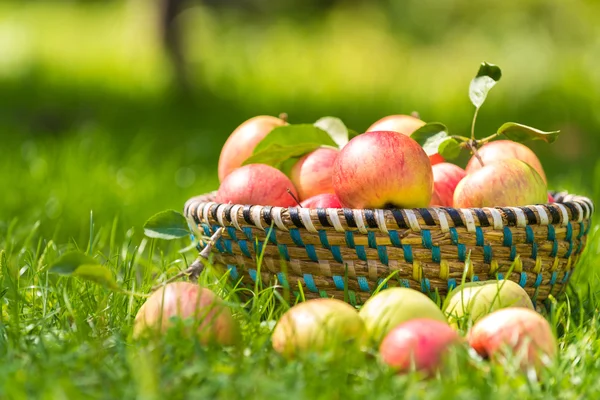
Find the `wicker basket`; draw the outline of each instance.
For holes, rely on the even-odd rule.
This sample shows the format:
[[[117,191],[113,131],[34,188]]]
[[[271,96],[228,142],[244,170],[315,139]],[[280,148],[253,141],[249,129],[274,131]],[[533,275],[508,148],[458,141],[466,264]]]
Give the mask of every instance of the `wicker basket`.
[[[357,304],[363,303],[385,278],[394,273],[385,285],[410,287],[427,293],[436,292],[443,296],[461,281],[466,268],[466,280],[511,279],[524,287],[534,302],[541,302],[551,294],[556,295],[563,290],[585,246],[594,207],[590,199],[565,193],[553,193],[557,203],[530,206],[464,209],[444,208],[397,209],[314,209],[222,204],[214,203],[214,192],[190,199],[185,206],[184,213],[190,224],[195,224],[209,237],[220,227],[225,227],[223,234],[213,248],[214,262],[228,268],[232,278],[252,287],[257,277],[257,256],[264,252],[260,273],[263,282],[268,283],[277,279],[282,287],[289,285],[291,293],[297,293],[300,284],[306,298],[335,297]]]

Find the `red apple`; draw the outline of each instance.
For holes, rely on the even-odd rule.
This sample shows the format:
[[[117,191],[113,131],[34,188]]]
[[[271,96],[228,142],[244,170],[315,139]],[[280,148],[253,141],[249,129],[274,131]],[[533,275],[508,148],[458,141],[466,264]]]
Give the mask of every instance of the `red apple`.
[[[307,208],[343,208],[339,200],[335,194],[331,194],[327,193],[328,194],[322,194],[311,197],[305,200],[301,204],[301,206]]]
[[[460,338],[457,332],[446,323],[435,320],[425,319],[414,319],[397,326],[384,338],[379,350],[383,361],[400,373],[408,372],[414,369],[424,372],[428,375],[433,375],[440,367],[444,357],[451,346],[460,343]]]
[[[285,207],[297,206],[297,204],[293,197],[287,192],[288,188],[296,198],[298,194],[292,183],[287,176],[275,168],[264,164],[249,164],[235,170],[224,179],[219,188],[216,197],[216,202],[251,205],[267,205]]]
[[[528,164],[536,170],[545,182],[547,182],[545,174],[541,163],[536,155],[533,151],[523,144],[508,140],[500,140],[484,144],[478,151],[479,155],[486,166],[497,161],[516,158]],[[470,174],[481,168],[481,163],[474,155],[469,161],[466,167],[467,174]]]
[[[332,172],[334,163],[339,153],[338,149],[327,147],[321,147],[302,157],[291,169],[290,177],[298,192],[301,201],[317,195],[327,193],[334,193],[332,181]]]
[[[554,203],[555,201],[554,197],[549,193],[548,194],[548,203]]]
[[[287,311],[278,322],[272,334],[272,342],[273,348],[287,358],[293,358],[308,353],[326,353],[341,354],[345,352],[354,350],[358,351],[365,341],[365,326],[354,307],[340,300],[329,298],[321,298],[300,303]]]
[[[461,208],[507,206],[520,206],[547,203],[547,188],[545,182],[535,169],[524,162],[516,159],[506,159],[497,161],[469,174],[458,183],[454,195],[454,207]]]
[[[401,115],[393,115],[387,116],[373,123],[367,130],[367,132],[376,131],[394,131],[409,136],[426,123],[418,118],[408,115]],[[444,160],[441,155],[435,154],[429,157],[432,165],[443,162]]]
[[[468,334],[468,341],[472,348],[483,357],[495,360],[511,354],[518,358],[521,368],[534,367],[538,368],[542,366],[544,358],[551,359],[557,354],[557,343],[548,321],[535,311],[527,308],[504,308],[488,315],[476,323]]]
[[[434,181],[434,193],[432,197],[431,205],[437,206],[452,207],[453,203],[453,197],[455,189],[458,184],[466,175],[465,170],[453,164],[444,162],[432,166]]]
[[[376,131],[363,134],[355,137],[344,146],[334,164],[333,179],[334,190],[341,203],[350,208],[386,208],[391,207],[404,208],[427,207],[431,199],[433,186],[433,175],[429,160],[425,152],[419,144],[408,136],[402,135],[389,131]]]
[[[175,323],[173,318],[177,317],[182,320],[192,320],[192,325],[188,325],[190,329],[188,333],[196,335],[202,344],[210,344],[233,345],[238,343],[240,338],[240,329],[230,310],[219,297],[210,290],[188,282],[174,282],[166,285],[152,294],[139,310],[136,316],[134,326],[134,337],[139,337],[152,331],[165,333]]]
[[[237,168],[241,167],[243,162],[251,156],[255,148],[260,141],[276,127],[285,125],[287,123],[279,118],[270,116],[261,115],[249,119],[237,127],[227,140],[221,151],[218,166],[218,172],[219,180],[222,182],[227,175]]]

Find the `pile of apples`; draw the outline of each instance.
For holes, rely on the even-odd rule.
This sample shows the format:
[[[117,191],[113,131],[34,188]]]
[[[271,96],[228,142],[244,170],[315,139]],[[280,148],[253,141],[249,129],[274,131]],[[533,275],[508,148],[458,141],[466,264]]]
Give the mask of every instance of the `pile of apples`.
[[[535,311],[528,295],[518,284],[507,280],[466,283],[454,289],[449,295],[441,308],[427,296],[413,289],[396,287],[383,290],[369,299],[359,310],[344,301],[328,298],[315,299],[299,303],[283,314],[272,331],[271,341],[273,349],[287,359],[301,358],[313,354],[331,357],[335,360],[350,352],[378,353],[380,361],[398,373],[405,373],[416,370],[429,377],[442,370],[450,350],[473,349],[473,357],[502,363],[509,362],[525,371],[538,371],[550,363],[557,353],[557,343],[549,322]],[[210,290],[188,282],[177,282],[168,284],[153,294],[141,308],[135,319],[134,336],[138,338],[151,332],[162,334],[179,321],[186,321],[187,333],[195,335],[203,345],[238,346],[242,344],[239,321],[235,319],[229,306]],[[466,329],[466,337],[460,335]]]
[[[270,116],[256,116],[244,122],[230,135],[221,152],[218,167],[220,183],[216,198],[217,202],[226,203],[289,207],[298,206],[309,208],[415,208],[436,206],[457,208],[531,205],[553,201],[548,193],[545,173],[537,156],[526,146],[511,140],[490,141],[472,150],[474,154],[464,169],[447,161],[438,153],[427,154],[424,148],[410,136],[427,124],[413,115],[390,115],[372,124],[366,131],[338,147],[323,145],[299,157],[288,159],[293,163],[287,170],[262,163],[247,163],[257,147],[275,128],[287,125],[285,120]]]

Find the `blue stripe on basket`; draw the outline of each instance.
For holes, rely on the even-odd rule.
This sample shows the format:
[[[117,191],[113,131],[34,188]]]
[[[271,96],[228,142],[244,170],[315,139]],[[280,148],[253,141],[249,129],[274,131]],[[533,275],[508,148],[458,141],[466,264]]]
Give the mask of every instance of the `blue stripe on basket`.
[[[532,249],[531,258],[535,260],[537,257],[537,252],[538,248],[537,243],[534,242],[532,245]]]
[[[457,285],[456,280],[453,278],[449,278],[447,282],[448,292],[449,292],[454,289]]]
[[[431,289],[429,279],[425,278],[421,280],[421,288],[422,292],[427,293],[431,291]]]
[[[232,240],[228,239],[224,239],[224,244],[225,249],[228,254],[233,254],[232,247]]]
[[[249,241],[252,241],[253,239],[252,228],[248,227],[243,227],[242,229],[245,235]]]
[[[410,288],[410,284],[408,280],[406,279],[401,279],[399,283],[400,283],[401,286],[408,288]]]
[[[314,245],[310,244],[306,244],[308,245],[305,245],[305,249],[308,257],[309,257],[311,261],[316,262],[320,261],[319,260],[316,253]]]
[[[380,246],[377,246],[377,250],[380,262],[385,265],[388,265],[389,262],[388,257],[387,251],[387,247],[382,245],[378,245]]]
[[[402,245],[404,256],[405,261],[409,263],[412,263],[413,261],[413,255],[411,246],[407,244],[408,245]]]
[[[534,235],[532,227],[529,225],[528,224],[525,228],[526,234],[526,243],[529,244],[533,243],[534,241]]]
[[[554,240],[552,244],[552,249],[550,255],[550,257],[556,257],[558,249],[558,241],[556,240]]]
[[[289,231],[291,237],[294,244],[298,246],[303,247],[304,245],[302,238],[297,228],[290,228]]]
[[[248,248],[247,241],[245,240],[239,240],[238,243],[238,245],[243,254],[247,257],[252,257],[250,253]]]
[[[220,237],[215,243],[215,247],[216,247],[218,251],[222,253],[225,252],[223,240]]]
[[[512,245],[509,257],[510,261],[514,261],[516,257],[517,253],[516,249],[517,250],[515,245]]]
[[[553,225],[549,224],[547,227],[548,231],[547,238],[548,241],[554,241],[556,236],[555,235],[555,229]]]
[[[571,241],[572,239],[572,226],[571,222],[568,222],[566,228],[565,242],[566,241]]]
[[[474,275],[471,280],[473,282],[478,282],[480,280],[478,276],[476,275]]]
[[[527,274],[525,272],[521,272],[520,275],[519,285],[524,288],[526,286],[527,280]]]
[[[338,290],[344,290],[344,280],[342,276],[337,275],[333,275],[333,281],[335,285]]]
[[[220,227],[219,225],[212,225],[212,232],[215,233]]]
[[[561,282],[562,283],[564,284],[567,280],[569,276],[569,271],[565,271],[565,273]]]
[[[279,253],[286,261],[290,261],[289,253],[288,252],[287,245],[283,244],[279,244],[278,247]]]
[[[400,247],[402,246],[399,238],[398,232],[395,230],[389,230],[389,235],[391,243],[396,247]]]
[[[381,290],[383,290],[388,288],[388,283],[386,280],[386,282],[382,287],[381,285]],[[379,280],[378,278],[377,286],[379,287],[384,280],[385,279],[380,278]]]
[[[327,232],[324,230],[319,230],[318,232],[320,241],[322,245],[325,249],[329,249],[330,247],[327,235]]]
[[[433,246],[432,249],[432,261],[435,262],[439,263],[441,260],[441,251],[439,246]]]
[[[374,249],[378,247],[377,246],[375,232],[371,231],[368,231],[367,235],[368,239],[368,245],[369,247]]]
[[[204,233],[207,236],[211,236],[210,228],[207,224],[203,224],[200,226],[202,226]]]
[[[238,279],[239,275],[237,269],[237,267],[233,265],[227,265],[227,267],[231,277],[234,279]]]
[[[233,241],[237,242],[238,240],[236,233],[236,231],[234,227],[227,227],[226,229],[229,236]]]
[[[459,239],[458,234],[455,228],[454,227],[450,227],[449,230],[451,238],[451,242],[455,245],[457,245]]]
[[[592,220],[591,215],[588,220],[588,224],[585,230],[585,235],[589,234],[589,232],[591,228],[592,224]]]
[[[503,245],[507,247],[513,246],[512,245],[512,233],[510,229],[506,225],[503,229],[503,237],[504,235],[503,241]]]
[[[271,243],[276,245],[277,243],[276,233],[275,229],[269,229],[268,231],[267,229],[268,235],[268,239]]]
[[[569,247],[567,251],[564,256],[564,258],[569,258],[571,255],[573,248],[573,243],[571,240],[569,243]]]
[[[491,263],[492,259],[493,250],[492,246],[488,245],[484,245],[483,247],[484,261],[486,263]]]
[[[556,283],[557,275],[557,271],[553,271],[551,277],[550,281],[550,285],[554,285]]]
[[[308,289],[312,292],[318,293],[318,290],[315,284],[312,274],[303,274],[303,277]]]
[[[577,248],[575,252],[575,254],[580,254],[581,252],[582,247],[583,243],[582,241],[579,241]]]
[[[253,245],[254,245],[255,254],[258,255],[259,255],[262,253],[264,242],[260,241],[254,241]]]
[[[466,246],[463,244],[458,244],[457,247],[458,253],[458,257],[459,261],[464,262],[466,261]]]
[[[252,281],[256,282],[256,276],[257,272],[256,269],[249,269],[249,271],[248,271],[250,276],[252,280]]]
[[[542,282],[542,278],[543,278],[541,273],[539,273],[536,278],[535,283],[534,281],[533,287],[536,288],[540,286]]]
[[[497,280],[504,280],[504,275],[501,273],[497,273]]]
[[[353,248],[355,247],[354,238],[353,232],[349,231],[346,231],[345,233],[345,237],[346,243],[349,248]]]
[[[479,246],[483,246],[484,244],[484,235],[482,230],[481,227],[477,226],[475,231],[476,233],[476,245]]]
[[[356,253],[358,258],[363,261],[367,261],[367,256],[364,245],[358,245],[356,246],[355,247],[355,251]]]
[[[583,235],[585,230],[584,228],[584,224],[583,222],[579,222],[580,228],[577,238],[580,240]]]
[[[343,263],[343,260],[341,255],[340,246],[336,245],[332,245],[330,249],[332,254],[332,255],[337,262],[342,263]]]
[[[358,279],[357,280],[360,290],[364,292],[368,292],[370,291],[367,279],[365,277],[361,276],[360,276],[356,278]]]
[[[432,243],[431,234],[430,230],[422,230],[421,233],[422,243],[425,248],[430,249],[431,249],[433,245]]]
[[[282,272],[278,272],[277,275],[279,282],[284,288],[289,288],[289,284],[285,276]]]

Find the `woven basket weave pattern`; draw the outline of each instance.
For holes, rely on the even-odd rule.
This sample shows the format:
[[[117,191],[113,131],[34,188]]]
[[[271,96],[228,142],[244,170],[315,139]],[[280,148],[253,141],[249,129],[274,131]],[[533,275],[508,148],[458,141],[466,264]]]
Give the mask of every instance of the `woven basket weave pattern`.
[[[534,301],[541,301],[563,289],[584,248],[594,206],[588,198],[562,193],[556,194],[557,203],[535,206],[470,209],[436,208],[381,210],[281,208],[277,207],[221,204],[213,202],[214,193],[189,199],[183,212],[190,223],[198,226],[203,234],[210,236],[220,227],[226,228],[213,249],[216,262],[228,268],[233,279],[251,285],[257,278],[257,256],[264,252],[260,272],[263,282],[272,282],[275,276],[282,286],[288,285],[293,292],[301,284],[306,298],[328,297],[344,298],[345,287],[350,303],[363,303],[384,279],[394,273],[385,286],[403,286],[444,295],[461,281],[466,268],[466,281],[508,278],[517,282],[530,294]]]

